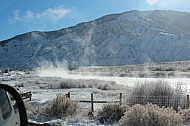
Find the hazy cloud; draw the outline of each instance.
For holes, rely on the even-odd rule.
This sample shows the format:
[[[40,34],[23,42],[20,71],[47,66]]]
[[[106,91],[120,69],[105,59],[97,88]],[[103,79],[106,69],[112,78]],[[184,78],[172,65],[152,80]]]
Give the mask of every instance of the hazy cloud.
[[[158,0],[147,0],[147,4],[152,6],[157,4]]]
[[[182,9],[187,6],[189,6],[190,2],[189,0],[151,0],[147,0],[147,3],[149,1],[150,4],[151,2],[154,6],[156,3],[156,6],[160,9],[165,9],[169,8],[176,9]]]
[[[12,18],[16,21],[26,21],[31,20],[29,21],[34,20],[43,20],[54,21],[58,21],[64,18],[70,11],[71,10],[61,7],[56,7],[54,8],[48,8],[48,9],[43,11],[43,12],[36,13],[31,11],[31,10],[26,11],[25,14],[21,15],[23,14],[20,14],[20,10],[19,12],[18,10],[14,12],[14,18]]]
[[[183,3],[189,1],[187,0],[159,0],[158,3],[158,7],[163,8],[165,8],[169,6],[173,6],[183,4]]]
[[[14,20],[20,20],[21,18],[19,14],[19,11],[18,10],[14,12]]]
[[[70,10],[60,7],[56,7],[58,8],[49,8],[45,11],[41,13],[38,13],[34,16],[37,18],[47,18],[51,20],[59,20],[65,17],[66,15],[67,14],[68,14]]]

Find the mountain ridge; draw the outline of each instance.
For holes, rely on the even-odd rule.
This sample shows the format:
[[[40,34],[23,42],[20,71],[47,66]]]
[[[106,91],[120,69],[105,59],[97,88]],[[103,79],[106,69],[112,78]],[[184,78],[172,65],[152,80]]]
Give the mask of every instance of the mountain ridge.
[[[4,41],[0,41],[0,53],[1,57],[0,62],[0,67],[18,68],[22,69],[27,68],[34,68],[40,66],[45,62],[49,62],[54,65],[61,64],[65,64],[69,66],[89,66],[93,65],[102,66],[114,66],[133,64],[141,64],[145,62],[150,62],[181,61],[190,60],[190,56],[187,55],[190,53],[190,13],[164,10],[146,11],[141,11],[133,10],[117,14],[106,15],[93,21],[80,23],[74,26],[53,31],[44,32],[34,31],[19,35]]]

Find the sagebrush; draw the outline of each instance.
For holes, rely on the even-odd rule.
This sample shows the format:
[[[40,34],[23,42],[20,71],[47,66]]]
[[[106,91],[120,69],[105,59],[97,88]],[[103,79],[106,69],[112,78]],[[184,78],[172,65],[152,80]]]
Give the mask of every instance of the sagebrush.
[[[186,110],[182,110],[180,113],[182,116],[183,122],[186,124],[190,124],[190,109],[184,109]]]
[[[125,114],[121,119],[119,122],[119,126],[179,126],[183,123],[181,115],[174,110],[170,108],[160,108],[159,106],[151,104],[148,104],[144,106],[139,104],[136,104],[128,109]]]
[[[95,88],[103,90],[114,90],[122,88],[122,86],[118,85],[116,82],[112,81],[107,81],[101,80],[91,79],[87,80],[81,79],[63,79],[60,83],[56,84],[50,84],[49,83],[48,88],[55,89],[62,89],[77,88]]]
[[[65,95],[57,95],[57,97],[46,107],[45,112],[45,113],[47,117],[58,118],[62,118],[74,115],[76,112],[78,108],[78,103],[77,101],[73,101],[68,98],[65,97]]]
[[[99,110],[96,117],[99,122],[103,124],[111,124],[117,122],[121,119],[122,115],[123,117],[126,110],[126,107],[123,106],[118,104],[107,104],[109,105],[104,105],[101,110]]]

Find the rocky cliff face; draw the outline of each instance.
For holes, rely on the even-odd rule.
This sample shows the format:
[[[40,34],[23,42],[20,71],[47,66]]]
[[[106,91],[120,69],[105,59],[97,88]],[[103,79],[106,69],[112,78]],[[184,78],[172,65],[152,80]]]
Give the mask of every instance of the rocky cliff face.
[[[10,39],[0,42],[0,67],[7,68],[19,68],[21,69],[38,67],[38,66],[47,62],[56,66],[66,63],[70,66],[84,66],[91,65],[106,66],[134,64],[138,64],[151,61],[152,62],[179,61],[190,60],[190,14],[188,13],[171,11],[163,11],[129,11],[124,13],[109,15],[100,18],[93,21],[79,24],[75,26],[55,31],[47,32],[40,32],[36,31],[16,36]]]

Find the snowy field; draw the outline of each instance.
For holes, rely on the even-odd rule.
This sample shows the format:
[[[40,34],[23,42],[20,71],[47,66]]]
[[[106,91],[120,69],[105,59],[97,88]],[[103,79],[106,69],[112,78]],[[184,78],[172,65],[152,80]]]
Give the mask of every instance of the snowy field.
[[[0,82],[3,83],[8,84],[12,86],[23,85],[23,87],[20,87],[20,92],[23,92],[32,91],[32,101],[27,101],[27,102],[35,107],[46,105],[48,101],[52,100],[57,97],[55,96],[58,94],[65,94],[69,92],[71,93],[71,99],[74,100],[90,100],[90,94],[93,93],[94,95],[94,99],[98,101],[104,100],[107,101],[114,101],[119,100],[119,93],[123,93],[125,97],[129,91],[136,85],[142,83],[148,82],[165,81],[174,86],[178,85],[176,84],[181,84],[185,86],[189,91],[190,89],[190,78],[153,78],[127,77],[101,76],[83,75],[77,74],[79,75],[70,74],[69,75],[67,71],[59,69],[53,69],[55,70],[50,69],[52,70],[43,70],[32,72],[31,71],[29,75],[24,72],[18,71],[13,71],[8,74],[4,72],[0,78]],[[84,80],[84,84],[86,79],[87,80],[101,80],[101,82],[115,82],[116,86],[117,87],[122,86],[119,88],[113,89],[111,88],[107,90],[98,89],[97,87],[76,88],[64,89],[55,89],[47,88],[47,85],[49,85],[49,83],[58,83],[63,79]],[[54,120],[48,123],[51,123],[56,126],[60,126],[64,125],[71,126],[77,125],[78,126],[93,126],[100,125],[95,122],[96,121],[86,119],[80,120],[80,118],[75,120],[69,119],[67,121],[59,120]],[[90,110],[90,104],[80,103],[80,107],[87,110]],[[45,119],[41,119],[29,118],[29,120],[35,122],[35,121],[40,122],[45,122],[49,121]],[[96,111],[101,108],[103,104],[96,104],[94,105],[95,111]]]

